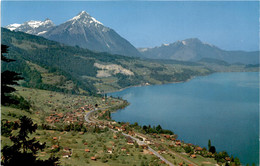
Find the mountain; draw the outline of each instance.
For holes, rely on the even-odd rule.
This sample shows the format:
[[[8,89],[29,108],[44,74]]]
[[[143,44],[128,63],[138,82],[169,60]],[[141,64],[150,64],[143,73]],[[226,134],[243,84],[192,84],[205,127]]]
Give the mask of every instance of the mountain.
[[[229,63],[255,64],[259,63],[259,58],[258,60],[259,52],[257,51],[253,52],[237,51],[226,51],[219,48],[213,45],[201,42],[199,39],[195,38],[191,38],[182,41],[178,41],[170,44],[164,44],[159,47],[149,48],[140,48],[139,50],[143,56],[147,58],[158,59],[169,59],[185,61],[198,61],[204,58],[209,58],[221,60],[225,61]]]
[[[35,21],[33,20],[25,22],[22,24],[11,24],[5,27],[8,29],[14,31],[21,31],[30,34],[37,35],[41,35],[45,33],[51,29],[55,26],[53,22],[49,19],[44,20],[46,21]]]
[[[82,11],[76,16],[64,23],[55,27],[41,36],[45,37],[45,38],[59,42],[73,46],[77,46],[95,51],[102,52],[108,52],[113,54],[117,54],[129,56],[140,56],[140,54],[136,48],[129,42],[118,34],[112,29],[108,28],[84,11]]]
[[[62,43],[72,46],[77,46],[99,52],[106,52],[114,54],[124,55],[127,56],[140,57],[141,55],[137,49],[129,42],[118,34],[112,29],[105,26],[100,22],[86,12],[82,11],[76,16],[62,24],[55,27],[51,20],[47,19],[43,22],[39,21],[29,21],[22,24],[13,24],[6,26],[7,29],[16,31],[20,31],[31,34],[36,35],[42,36],[48,39]]]

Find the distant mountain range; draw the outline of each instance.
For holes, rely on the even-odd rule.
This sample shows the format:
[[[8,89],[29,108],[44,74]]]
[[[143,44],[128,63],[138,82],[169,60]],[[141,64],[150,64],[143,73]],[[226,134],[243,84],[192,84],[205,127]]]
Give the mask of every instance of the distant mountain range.
[[[108,28],[84,11],[82,11],[76,16],[62,24],[56,26],[48,19],[43,22],[39,21],[29,21],[22,24],[13,24],[6,26],[9,30],[20,31],[31,34],[36,35],[42,36],[48,39],[69,45],[73,46],[77,46],[99,52],[108,52],[114,54],[118,54],[128,56],[141,56],[138,50],[129,42],[118,34],[112,29]]]
[[[45,38],[62,43],[72,46],[77,46],[98,52],[105,52],[122,55],[153,59],[168,59],[184,61],[192,61],[197,62],[204,58],[225,61],[229,63],[255,64],[259,64],[259,51],[250,52],[242,51],[229,51],[223,50],[213,45],[205,43],[196,38],[192,38],[168,44],[164,44],[160,46],[152,48],[140,48],[137,50],[130,42],[123,38],[112,29],[108,28],[84,11],[82,11],[76,16],[62,24],[55,26],[51,20],[47,19],[44,21],[29,21],[22,24],[12,24],[5,27],[8,29],[14,31],[20,31],[31,34],[45,37]]]
[[[49,19],[44,20],[46,21],[33,21],[35,20],[28,21],[22,24],[17,24],[17,23],[6,26],[6,28],[13,31],[13,30],[17,31],[21,31],[30,34],[37,35],[41,35],[45,33],[51,29],[55,26],[53,22]]]
[[[195,38],[191,38],[182,41],[178,41],[170,44],[164,44],[158,47],[150,48],[139,48],[139,50],[142,54],[144,57],[154,59],[169,59],[185,61],[199,61],[204,58],[209,58],[221,60],[225,61],[229,63],[255,64],[259,63],[259,52],[257,51],[252,52],[238,51],[226,51],[219,48],[213,45],[201,42],[199,39]]]

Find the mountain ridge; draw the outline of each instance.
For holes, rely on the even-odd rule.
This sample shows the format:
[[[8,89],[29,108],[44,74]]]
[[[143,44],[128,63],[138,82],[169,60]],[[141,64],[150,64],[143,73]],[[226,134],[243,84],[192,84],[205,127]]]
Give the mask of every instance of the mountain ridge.
[[[259,63],[258,54],[260,53],[257,51],[248,52],[244,51],[227,51],[219,48],[213,45],[206,43],[203,42],[197,38],[188,38],[190,39],[181,40],[168,44],[163,44],[160,46],[158,46],[150,48],[140,48],[138,49],[145,58],[158,59],[169,59],[185,61],[198,61],[204,58],[209,58],[221,60],[225,61],[229,63],[238,63],[251,64],[255,64]]]

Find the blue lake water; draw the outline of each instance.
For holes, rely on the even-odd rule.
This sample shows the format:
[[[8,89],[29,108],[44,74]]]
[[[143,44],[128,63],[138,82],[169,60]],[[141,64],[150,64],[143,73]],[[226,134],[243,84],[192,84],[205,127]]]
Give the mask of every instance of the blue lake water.
[[[112,118],[117,121],[121,121],[133,123],[137,122],[142,125],[156,125],[160,124],[163,128],[171,130],[178,135],[178,139],[184,140],[186,142],[196,144],[203,147],[207,147],[208,140],[211,139],[211,144],[215,146],[217,151],[226,151],[230,154],[239,157],[243,164],[250,163],[254,163],[258,165],[259,161],[259,78],[259,73],[218,73],[207,76],[197,77],[187,82],[152,86],[134,87],[126,89],[122,91],[108,94],[114,96],[119,96],[129,101],[131,104],[124,109],[112,114]]]

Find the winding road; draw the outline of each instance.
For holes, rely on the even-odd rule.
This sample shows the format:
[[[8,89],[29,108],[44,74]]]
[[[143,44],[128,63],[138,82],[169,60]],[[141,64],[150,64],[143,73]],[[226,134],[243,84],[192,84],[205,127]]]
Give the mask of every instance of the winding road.
[[[148,145],[148,144],[143,141],[141,141],[138,139],[132,136],[122,132],[123,135],[131,138],[137,142],[139,146],[140,145],[146,145],[148,146],[148,150],[152,152],[152,153],[163,161],[170,166],[176,166],[174,165],[162,156],[149,146]],[[90,115],[94,112],[99,110],[108,109],[106,108],[101,108],[103,109],[93,110],[91,111],[86,113],[85,116],[85,121],[88,123],[90,123],[95,122],[93,123],[97,122],[95,121],[90,120]],[[110,131],[117,132],[117,131],[113,129],[109,129],[112,130]]]

